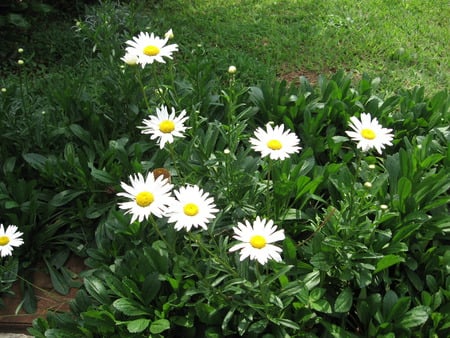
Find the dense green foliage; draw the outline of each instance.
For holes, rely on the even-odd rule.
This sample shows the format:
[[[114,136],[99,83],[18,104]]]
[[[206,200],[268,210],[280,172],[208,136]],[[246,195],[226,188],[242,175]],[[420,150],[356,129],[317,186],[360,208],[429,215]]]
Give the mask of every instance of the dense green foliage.
[[[1,261],[1,291],[4,296],[18,275],[26,290],[23,307],[32,313],[36,307],[32,288],[26,281],[39,261],[44,261],[56,290],[64,295],[76,282],[64,264],[71,253],[86,258],[87,270],[82,274],[83,282],[69,313],[52,313],[35,321],[30,333],[37,337],[217,337],[232,336],[265,337],[404,337],[444,337],[450,335],[450,149],[450,98],[447,89],[426,94],[424,87],[400,88],[389,94],[379,90],[380,78],[363,75],[355,80],[345,71],[319,77],[314,84],[300,76],[298,83],[257,79],[247,71],[252,62],[244,58],[236,74],[227,74],[227,67],[236,61],[227,54],[216,57],[221,50],[183,41],[175,30],[175,41],[181,48],[166,64],[156,63],[145,68],[125,66],[120,59],[124,54],[124,42],[141,30],[161,35],[171,27],[159,16],[150,24],[141,6],[105,3],[91,8],[74,26],[72,39],[62,38],[53,55],[62,55],[60,64],[41,59],[42,45],[35,47],[36,54],[20,53],[24,65],[9,64],[13,70],[1,84],[0,105],[0,219],[2,224],[16,224],[24,234],[25,244]],[[130,217],[118,209],[120,183],[136,172],[145,173],[161,167],[169,169],[173,185],[196,184],[212,195],[220,212],[207,230],[175,231],[165,218],[130,223]],[[281,262],[273,262],[263,267],[228,252],[233,240],[232,226],[257,216],[269,217],[286,232]],[[302,150],[284,161],[267,161],[249,147],[249,139],[256,128],[270,121],[286,126],[300,137]],[[187,136],[164,150],[136,127],[161,104],[189,113]],[[384,126],[393,129],[394,141],[383,153],[362,153],[345,134],[350,117],[370,112]],[[182,3],[178,0],[169,5],[155,4],[157,12]],[[187,24],[180,36],[188,36]]]

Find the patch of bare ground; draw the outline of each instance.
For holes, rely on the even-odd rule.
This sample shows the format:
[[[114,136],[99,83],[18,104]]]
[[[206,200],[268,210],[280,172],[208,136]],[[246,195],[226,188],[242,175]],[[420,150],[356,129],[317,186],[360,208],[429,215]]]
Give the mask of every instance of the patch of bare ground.
[[[62,295],[56,292],[53,287],[50,276],[41,269],[37,268],[34,274],[32,283],[35,289],[35,293],[37,300],[37,311],[34,313],[26,313],[21,306],[23,296],[19,281],[12,286],[13,296],[6,296],[3,298],[4,308],[0,309],[0,332],[27,333],[27,328],[31,327],[33,319],[40,317],[45,317],[48,311],[69,311],[69,303],[75,296],[78,288],[71,288],[67,295]],[[65,266],[73,273],[77,275],[86,269],[82,258],[71,256]]]
[[[297,85],[300,84],[300,78],[305,77],[311,85],[317,84],[319,76],[323,75],[329,77],[336,73],[337,69],[325,69],[322,71],[317,71],[305,69],[294,69],[282,66],[280,71],[279,71],[277,76],[278,80],[283,80],[291,84]],[[352,82],[358,81],[361,79],[361,75],[357,73],[348,72],[352,77]]]

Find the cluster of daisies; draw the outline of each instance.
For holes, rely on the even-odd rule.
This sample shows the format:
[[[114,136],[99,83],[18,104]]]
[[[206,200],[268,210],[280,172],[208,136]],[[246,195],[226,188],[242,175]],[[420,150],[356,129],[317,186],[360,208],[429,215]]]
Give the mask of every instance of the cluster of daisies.
[[[193,228],[207,229],[208,223],[214,220],[218,211],[212,197],[196,185],[186,185],[175,190],[167,175],[161,174],[160,170],[154,170],[145,177],[139,173],[129,177],[130,184],[122,182],[121,186],[124,191],[117,194],[129,200],[119,203],[119,208],[132,215],[131,222],[137,221],[141,222],[153,216],[159,218],[166,217],[168,223],[174,224],[174,228],[179,231],[183,229],[189,231]],[[285,239],[284,229],[279,230],[273,221],[257,217],[253,223],[246,221],[233,227],[234,237],[239,243],[232,246],[229,252],[240,251],[240,261],[249,258],[265,265],[270,260],[281,261],[281,248],[272,244]],[[262,158],[267,157],[273,160],[283,160],[300,151],[299,138],[282,125],[268,123],[265,128],[258,127],[249,141],[252,149],[260,153]],[[143,32],[127,42],[126,55],[121,59],[128,64],[145,66],[154,62],[165,62],[163,57],[172,58],[172,53],[178,50],[178,44],[166,44],[174,35],[170,29],[163,38]],[[166,144],[174,143],[175,139],[184,137],[188,127],[184,124],[188,119],[185,109],[177,115],[175,109],[163,105],[156,108],[156,113],[143,120],[142,133],[149,135],[151,140],[155,140],[162,150]],[[365,152],[375,147],[379,154],[386,145],[391,145],[392,138],[391,129],[383,128],[370,114],[362,113],[360,120],[352,116],[350,125],[351,131],[346,132],[351,139],[358,142],[356,146]]]
[[[166,217],[168,223],[173,224],[177,231],[184,229],[189,232],[192,228],[201,228],[206,230],[209,223],[214,220],[218,211],[212,197],[196,185],[187,185],[175,190],[167,177],[161,172],[165,170],[156,170],[149,173],[145,177],[140,173],[130,176],[131,185],[122,182],[121,186],[125,192],[119,192],[117,196],[126,197],[128,201],[119,203],[119,208],[132,215],[131,222],[137,221],[141,222],[153,216],[159,218]],[[278,229],[271,220],[262,219],[258,217],[252,225],[246,220],[245,224],[239,223],[234,229],[235,237],[240,243],[233,246],[230,251],[241,250],[239,259],[243,260],[249,257],[264,264],[270,259],[281,261],[280,248],[271,244],[284,239],[284,231]]]

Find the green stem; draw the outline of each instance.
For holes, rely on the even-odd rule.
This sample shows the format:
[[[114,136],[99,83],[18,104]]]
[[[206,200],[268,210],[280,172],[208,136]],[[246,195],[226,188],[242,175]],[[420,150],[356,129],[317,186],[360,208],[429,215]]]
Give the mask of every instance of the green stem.
[[[170,244],[163,235],[156,222],[156,221],[151,214],[149,218],[149,219],[156,233],[165,244],[168,250],[170,250],[172,254],[176,255],[175,248],[175,243]]]
[[[144,102],[146,106],[148,112],[150,112],[150,106],[146,93],[145,87],[143,83],[142,78],[141,70],[136,67],[137,76],[136,77],[139,84],[141,88],[143,95]]]
[[[189,232],[188,235],[191,241],[197,244],[200,249],[203,250],[211,257],[216,261],[220,263],[229,273],[235,277],[239,277],[238,273],[235,270],[231,265],[205,246],[202,242],[193,236],[191,232]]]
[[[181,183],[182,179],[181,171],[178,165],[178,163],[175,151],[174,146],[172,143],[168,143],[167,146],[167,147],[172,164],[175,170],[177,178],[178,178],[180,183]]]
[[[271,193],[270,189],[270,185],[272,178],[272,170],[273,164],[272,166],[272,161],[268,156],[267,161],[267,175],[266,194],[266,215],[269,219],[271,216],[271,208],[273,200],[273,190]]]

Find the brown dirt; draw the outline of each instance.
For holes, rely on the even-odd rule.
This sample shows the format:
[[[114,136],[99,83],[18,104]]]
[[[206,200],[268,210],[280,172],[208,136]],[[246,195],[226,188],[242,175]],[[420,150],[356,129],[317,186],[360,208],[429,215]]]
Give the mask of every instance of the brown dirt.
[[[0,309],[0,332],[10,332],[27,333],[26,329],[30,327],[34,319],[40,317],[45,317],[48,311],[69,311],[69,303],[75,296],[78,288],[72,288],[67,295],[62,295],[58,293],[53,289],[50,276],[42,271],[35,271],[32,282],[35,287],[35,292],[37,300],[37,312],[30,314],[25,312],[20,306],[22,299],[22,293],[20,289],[20,283],[15,283],[12,288],[15,294],[14,296],[4,296],[3,299],[5,305],[4,309]],[[66,267],[76,274],[86,269],[81,258],[73,256],[69,258]]]

